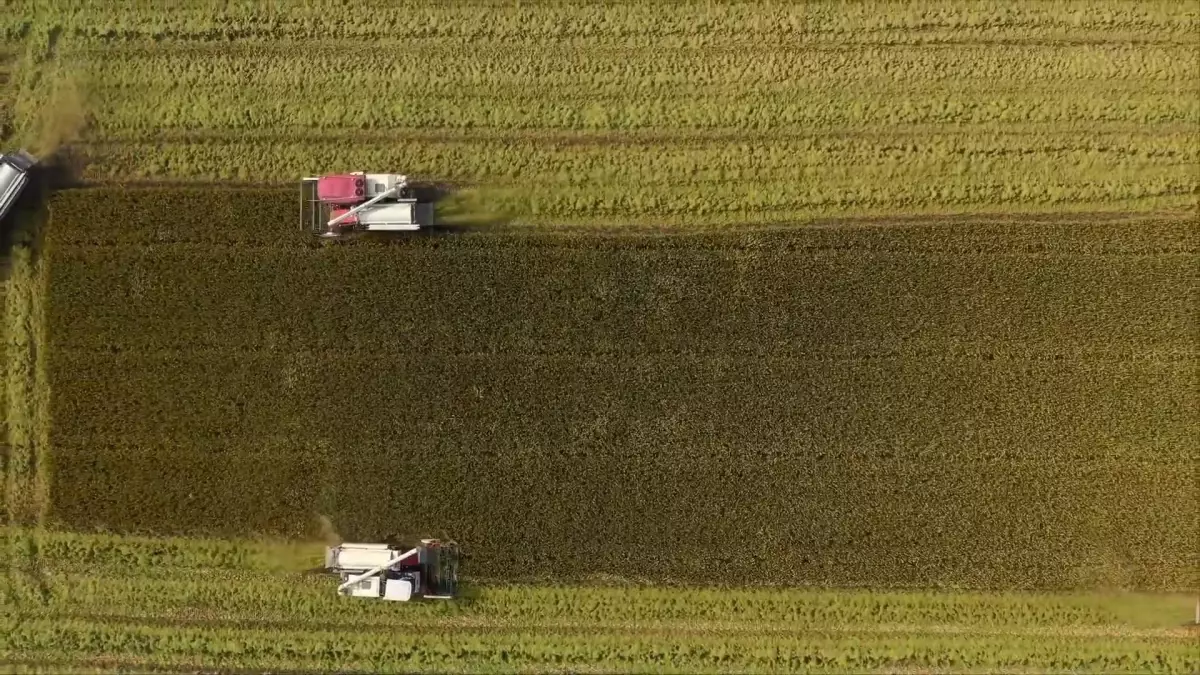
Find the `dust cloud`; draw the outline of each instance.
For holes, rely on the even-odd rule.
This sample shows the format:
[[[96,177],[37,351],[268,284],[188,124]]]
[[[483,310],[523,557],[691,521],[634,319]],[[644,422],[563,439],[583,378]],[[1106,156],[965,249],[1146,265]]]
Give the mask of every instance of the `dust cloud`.
[[[63,78],[55,83],[48,99],[42,107],[40,117],[31,124],[32,130],[24,145],[30,153],[39,158],[48,157],[79,139],[86,126],[87,114],[84,95],[75,79],[71,78]]]
[[[341,544],[342,538],[329,517],[318,513],[312,524],[316,526],[298,539],[262,539],[253,549],[253,567],[269,572],[289,574],[322,572],[325,547]]]
[[[511,207],[505,208],[496,205],[504,202],[489,189],[476,187],[453,191],[437,205],[438,223],[455,226],[482,226],[507,224],[519,215]]]
[[[336,546],[342,543],[343,539],[334,526],[330,518],[322,514],[317,514],[318,530],[318,535],[323,544],[327,546]]]

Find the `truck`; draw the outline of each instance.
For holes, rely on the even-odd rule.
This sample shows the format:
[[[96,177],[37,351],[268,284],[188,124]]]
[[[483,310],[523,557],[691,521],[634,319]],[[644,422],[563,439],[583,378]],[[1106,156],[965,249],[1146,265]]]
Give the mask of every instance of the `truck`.
[[[13,154],[0,154],[0,220],[2,220],[17,200],[28,181],[29,170],[36,164],[36,159],[23,149]]]

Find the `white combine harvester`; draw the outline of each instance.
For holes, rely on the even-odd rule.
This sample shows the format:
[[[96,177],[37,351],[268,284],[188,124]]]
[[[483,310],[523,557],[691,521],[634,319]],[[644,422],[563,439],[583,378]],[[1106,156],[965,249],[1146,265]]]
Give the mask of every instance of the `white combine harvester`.
[[[301,228],[323,238],[338,238],[365,232],[392,232],[415,231],[433,224],[432,204],[418,200],[405,174],[350,173],[303,178],[301,185]]]
[[[341,577],[342,582],[337,589],[338,595],[401,601],[416,599],[453,599],[457,593],[458,548],[455,543],[425,538],[419,545],[406,550],[386,544],[346,543],[326,548],[325,569]]]
[[[28,180],[28,171],[36,163],[36,159],[24,151],[18,151],[17,153],[9,155],[0,154],[0,219],[2,219],[17,199]]]

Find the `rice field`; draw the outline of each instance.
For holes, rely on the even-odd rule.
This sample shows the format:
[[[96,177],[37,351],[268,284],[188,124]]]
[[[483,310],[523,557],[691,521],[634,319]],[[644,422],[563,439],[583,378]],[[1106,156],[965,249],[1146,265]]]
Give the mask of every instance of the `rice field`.
[[[19,145],[54,158],[67,189],[29,199],[5,234],[0,670],[7,672],[1067,672],[1193,672],[1200,668],[1192,619],[1200,586],[1196,238],[1200,217],[1200,9],[1181,2],[917,2],[904,5],[749,2],[417,2],[384,10],[330,3],[33,4],[18,0],[0,18],[0,152]],[[401,171],[445,194],[438,211],[455,228],[413,238],[320,245],[296,232],[296,177],[356,169]],[[331,530],[348,540],[447,535],[463,544],[466,596],[452,604],[360,603],[334,596],[332,578],[310,573]]]
[[[965,672],[1084,670],[1108,672],[1188,672],[1197,668],[1193,633],[1171,622],[1190,610],[1189,597],[1091,593],[940,593],[839,590],[670,588],[629,585],[555,586],[475,585],[463,603],[399,606],[349,602],[331,595],[326,579],[303,574],[303,567],[320,554],[318,545],[271,541],[114,537],[108,534],[39,534],[54,588],[43,603],[28,603],[0,640],[0,658],[10,673],[27,669],[66,672],[115,669],[155,672],[240,669],[298,672],[576,672],[894,672],[902,669]]]
[[[579,579],[606,573],[675,581],[895,587],[1086,588],[1101,584],[1168,591],[1195,587],[1193,405],[1197,382],[1193,330],[1196,247],[1191,222],[904,224],[672,236],[496,232],[317,247],[294,227],[290,191],[96,188],[62,193],[50,202],[48,335],[51,418],[55,460],[53,520],[75,529],[182,535],[305,536],[322,515],[355,541],[424,530],[450,534],[476,551],[475,574],[500,580]]]
[[[1200,74],[1195,59],[1200,13],[1186,3],[1060,2],[925,2],[906,6],[756,3],[483,3],[414,3],[403,11],[348,13],[341,5],[285,6],[273,10],[194,1],[167,12],[86,2],[32,24],[9,18],[5,34],[24,37],[40,78],[28,78],[18,95],[16,133],[34,137],[49,118],[77,106],[82,179],[170,179],[288,182],[302,175],[361,167],[394,167],[417,178],[472,189],[470,204],[506,221],[531,224],[702,227],[784,222],[831,215],[1059,211],[1195,210],[1200,184],[1194,169],[1200,152]],[[70,85],[71,105],[58,104],[52,87]]]

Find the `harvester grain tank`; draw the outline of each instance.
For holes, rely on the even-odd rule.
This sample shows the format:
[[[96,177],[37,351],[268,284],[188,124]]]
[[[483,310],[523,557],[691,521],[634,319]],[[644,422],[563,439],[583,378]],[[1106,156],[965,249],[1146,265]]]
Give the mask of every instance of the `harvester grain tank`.
[[[28,181],[28,173],[30,169],[37,161],[33,156],[22,150],[10,155],[0,155],[0,219],[2,219],[15,202]]]
[[[453,599],[458,591],[458,546],[453,542],[424,538],[417,546],[406,548],[380,543],[346,543],[326,548],[325,570],[339,576],[343,582],[337,588],[338,595],[400,601],[419,599]]]
[[[433,224],[432,203],[419,201],[406,175],[355,172],[303,178],[301,185],[301,228],[323,238],[338,238],[365,232],[396,232],[415,231]]]

